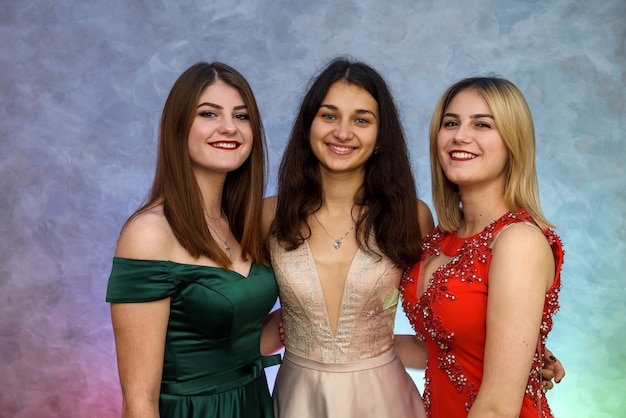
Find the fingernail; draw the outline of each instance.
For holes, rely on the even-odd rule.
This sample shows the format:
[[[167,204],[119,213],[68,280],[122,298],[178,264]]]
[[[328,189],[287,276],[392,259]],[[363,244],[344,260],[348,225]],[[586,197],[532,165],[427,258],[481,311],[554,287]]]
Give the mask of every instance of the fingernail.
[[[555,357],[552,355],[550,355],[549,358],[554,361],[556,361],[556,357]]]
[[[555,383],[558,383],[556,384],[560,383],[561,380],[560,379],[558,380],[555,379]]]

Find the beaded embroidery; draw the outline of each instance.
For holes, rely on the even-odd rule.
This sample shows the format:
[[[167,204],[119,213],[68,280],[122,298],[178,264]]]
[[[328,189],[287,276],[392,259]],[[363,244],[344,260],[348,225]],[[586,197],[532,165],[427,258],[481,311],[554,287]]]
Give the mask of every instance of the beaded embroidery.
[[[477,265],[485,265],[484,271],[488,271],[492,251],[490,246],[495,236],[505,225],[521,222],[533,222],[531,217],[524,210],[514,214],[510,212],[490,224],[478,235],[465,241],[457,251],[457,255],[437,269],[429,280],[427,288],[415,304],[403,296],[403,308],[419,339],[424,341],[428,338],[437,343],[438,353],[436,366],[442,370],[453,384],[457,392],[466,394],[465,408],[468,412],[477,397],[479,386],[468,380],[452,349],[452,345],[455,335],[446,329],[442,319],[433,313],[432,307],[445,299],[452,301],[456,300],[456,296],[450,292],[448,285],[449,280],[457,280],[470,286],[484,282],[486,278],[480,277]],[[560,271],[564,254],[560,240],[553,230],[549,229],[544,232],[555,255],[555,282],[546,295],[540,330],[540,350],[544,351],[548,333],[553,325],[552,317],[558,309],[558,293],[560,289]],[[533,404],[540,409],[544,418],[552,416],[542,391],[540,378],[541,362],[540,352],[536,352],[534,357],[525,395],[533,400]],[[420,263],[428,257],[441,255],[443,241],[450,233],[442,232],[438,226],[423,242]],[[417,278],[410,275],[411,270],[406,270],[401,281],[401,290],[404,295],[407,288],[416,289]],[[431,381],[427,374],[425,382],[424,401],[428,417],[430,415]],[[426,335],[422,334],[416,324],[422,320]],[[427,367],[435,367],[434,363]]]

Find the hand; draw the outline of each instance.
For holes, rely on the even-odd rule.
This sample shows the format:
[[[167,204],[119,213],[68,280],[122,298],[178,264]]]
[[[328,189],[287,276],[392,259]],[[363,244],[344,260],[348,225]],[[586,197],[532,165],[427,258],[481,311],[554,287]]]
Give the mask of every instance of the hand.
[[[543,368],[541,372],[544,387],[544,391],[550,390],[554,387],[554,383],[560,383],[566,373],[564,368],[561,363],[547,347],[544,351],[543,362]]]

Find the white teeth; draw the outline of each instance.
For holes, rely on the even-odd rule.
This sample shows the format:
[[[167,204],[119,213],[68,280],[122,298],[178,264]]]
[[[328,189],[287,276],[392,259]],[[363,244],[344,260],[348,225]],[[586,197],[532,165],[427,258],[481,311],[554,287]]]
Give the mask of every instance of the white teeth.
[[[451,155],[452,158],[465,159],[471,159],[476,158],[476,155],[470,153],[464,152],[452,152]]]
[[[233,149],[237,147],[238,145],[237,143],[229,142],[219,142],[210,144],[212,146],[218,148],[222,148]]]
[[[339,152],[347,152],[352,150],[354,148],[350,147],[343,147],[330,144],[328,144],[329,147]]]

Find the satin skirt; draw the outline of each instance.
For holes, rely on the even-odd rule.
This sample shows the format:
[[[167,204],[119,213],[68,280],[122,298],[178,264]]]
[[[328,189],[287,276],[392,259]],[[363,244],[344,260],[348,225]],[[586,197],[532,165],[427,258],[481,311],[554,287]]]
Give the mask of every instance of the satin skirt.
[[[391,350],[377,357],[349,363],[322,363],[304,358],[286,351],[276,379],[273,395],[275,418],[425,418],[423,402],[417,388],[394,351]]]

